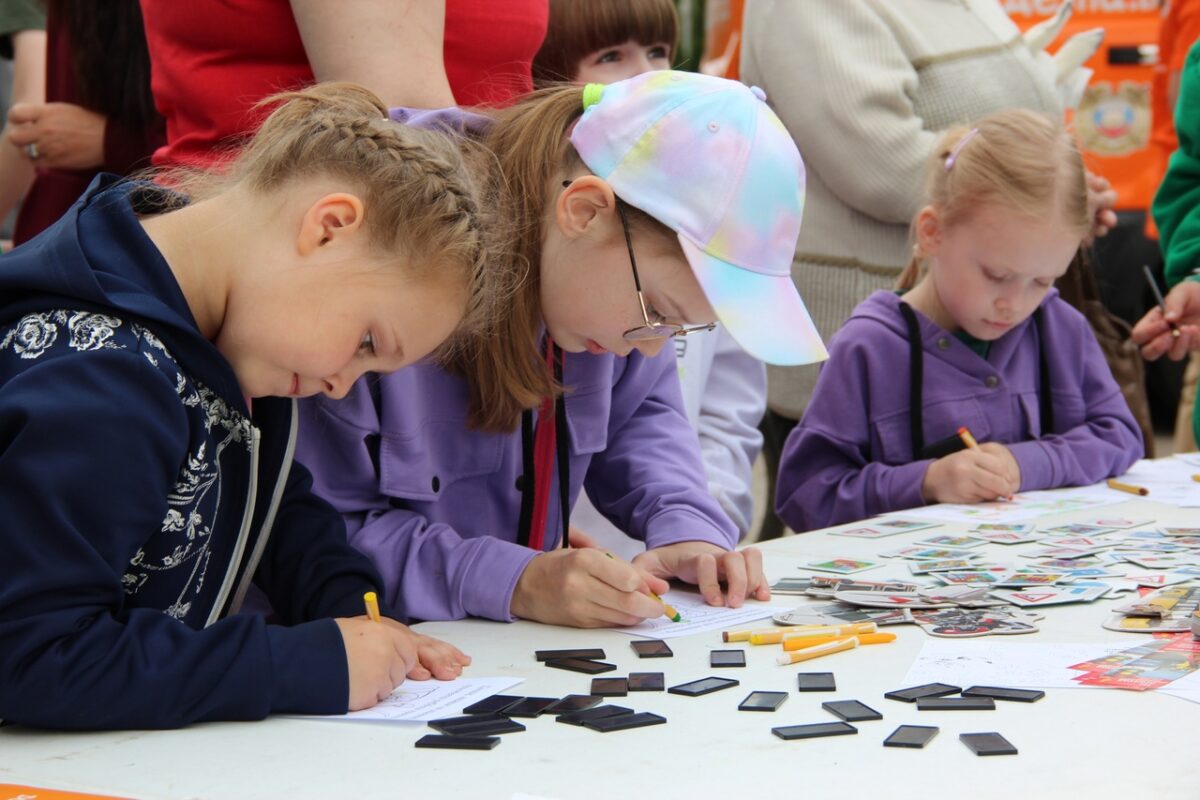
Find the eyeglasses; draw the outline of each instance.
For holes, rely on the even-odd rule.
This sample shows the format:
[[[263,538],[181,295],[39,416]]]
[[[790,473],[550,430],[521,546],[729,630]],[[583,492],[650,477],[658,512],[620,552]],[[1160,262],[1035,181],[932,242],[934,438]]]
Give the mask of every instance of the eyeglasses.
[[[703,325],[688,326],[660,321],[652,321],[649,316],[633,252],[629,225],[622,201],[618,199],[616,203],[625,238],[634,279],[636,292],[645,324],[625,331],[622,338],[633,342],[686,336],[695,333],[714,330],[716,322]]]

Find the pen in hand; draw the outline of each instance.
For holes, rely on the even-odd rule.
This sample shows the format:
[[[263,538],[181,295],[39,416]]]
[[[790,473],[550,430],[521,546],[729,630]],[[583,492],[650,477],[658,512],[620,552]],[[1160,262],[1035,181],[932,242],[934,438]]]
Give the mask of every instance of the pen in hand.
[[[682,618],[678,611],[664,601],[655,592],[650,592],[650,597],[662,604],[664,611],[664,615],[668,617],[672,622],[681,622]],[[605,551],[605,557],[616,560],[611,552]]]
[[[372,622],[381,622],[381,616],[376,593],[373,591],[369,591],[364,594],[364,602],[367,615]]]
[[[1165,320],[1167,312],[1165,303],[1165,299],[1159,288],[1152,272],[1148,265],[1143,265],[1142,269],[1148,283],[1155,297],[1156,301]],[[1182,334],[1179,329],[1173,322],[1167,321],[1172,337],[1177,338]]]

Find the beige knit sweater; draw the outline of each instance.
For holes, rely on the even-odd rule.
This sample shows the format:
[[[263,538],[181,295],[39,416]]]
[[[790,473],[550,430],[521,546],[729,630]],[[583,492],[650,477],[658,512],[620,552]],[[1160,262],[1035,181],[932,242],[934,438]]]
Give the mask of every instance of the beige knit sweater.
[[[827,339],[873,290],[890,287],[911,256],[909,224],[921,205],[921,174],[939,131],[1003,108],[1022,107],[1059,114],[1048,57],[1032,53],[996,0],[746,0],[741,80],[765,89],[768,100],[795,139],[807,168],[807,199],[792,274],[821,334]],[[818,367],[769,368],[768,404],[775,412],[798,419],[812,394]]]

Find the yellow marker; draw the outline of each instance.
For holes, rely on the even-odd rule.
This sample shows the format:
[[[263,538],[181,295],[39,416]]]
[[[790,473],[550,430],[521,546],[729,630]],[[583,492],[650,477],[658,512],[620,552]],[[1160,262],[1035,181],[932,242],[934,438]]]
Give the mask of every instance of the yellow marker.
[[[1149,489],[1139,486],[1131,484],[1123,483],[1114,479],[1108,479],[1105,484],[1112,489],[1125,492],[1136,495],[1145,496],[1149,494]]]
[[[1190,478],[1195,482],[1200,482],[1200,474],[1193,474]]]
[[[858,638],[850,637],[843,640],[833,641],[794,652],[785,652],[777,656],[777,664],[782,665],[792,664],[834,653],[857,648],[859,644]]]
[[[896,635],[891,633],[867,633],[852,636],[844,635],[840,636],[832,635],[813,637],[802,637],[785,639],[782,644],[783,651],[792,651],[805,649],[832,641],[839,641],[849,638],[856,638],[860,645],[882,644],[896,640]]]
[[[678,611],[664,601],[656,594],[651,591],[650,596],[661,604],[664,610],[664,615],[674,622],[681,622],[682,618]],[[605,551],[604,555],[611,559],[616,560],[611,552]]]
[[[655,593],[651,592],[651,597],[652,597],[663,605],[665,615],[674,622],[682,622],[681,616],[678,611],[664,601]]]
[[[964,426],[958,428],[957,432],[964,445],[969,449],[978,449],[978,445],[968,428]]]
[[[364,594],[364,601],[367,615],[372,622],[381,622],[381,617],[376,593],[373,591],[369,591]]]
[[[876,631],[876,625],[872,622],[864,622],[833,626],[821,626],[799,631],[790,631],[783,629],[752,634],[748,641],[752,645],[777,644],[792,638],[832,635],[836,636],[872,633]]]
[[[839,626],[833,625],[786,625],[781,627],[757,627],[747,631],[726,631],[721,633],[721,642],[748,642],[755,633],[795,633],[799,631],[814,631]],[[769,644],[778,644],[778,642],[773,642]]]

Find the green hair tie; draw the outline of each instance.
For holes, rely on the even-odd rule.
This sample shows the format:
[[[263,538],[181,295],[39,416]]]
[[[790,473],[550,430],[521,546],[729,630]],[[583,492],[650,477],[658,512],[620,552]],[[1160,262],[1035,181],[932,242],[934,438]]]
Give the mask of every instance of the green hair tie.
[[[600,101],[605,88],[605,84],[595,83],[590,83],[585,85],[582,96],[582,104],[585,111]]]

